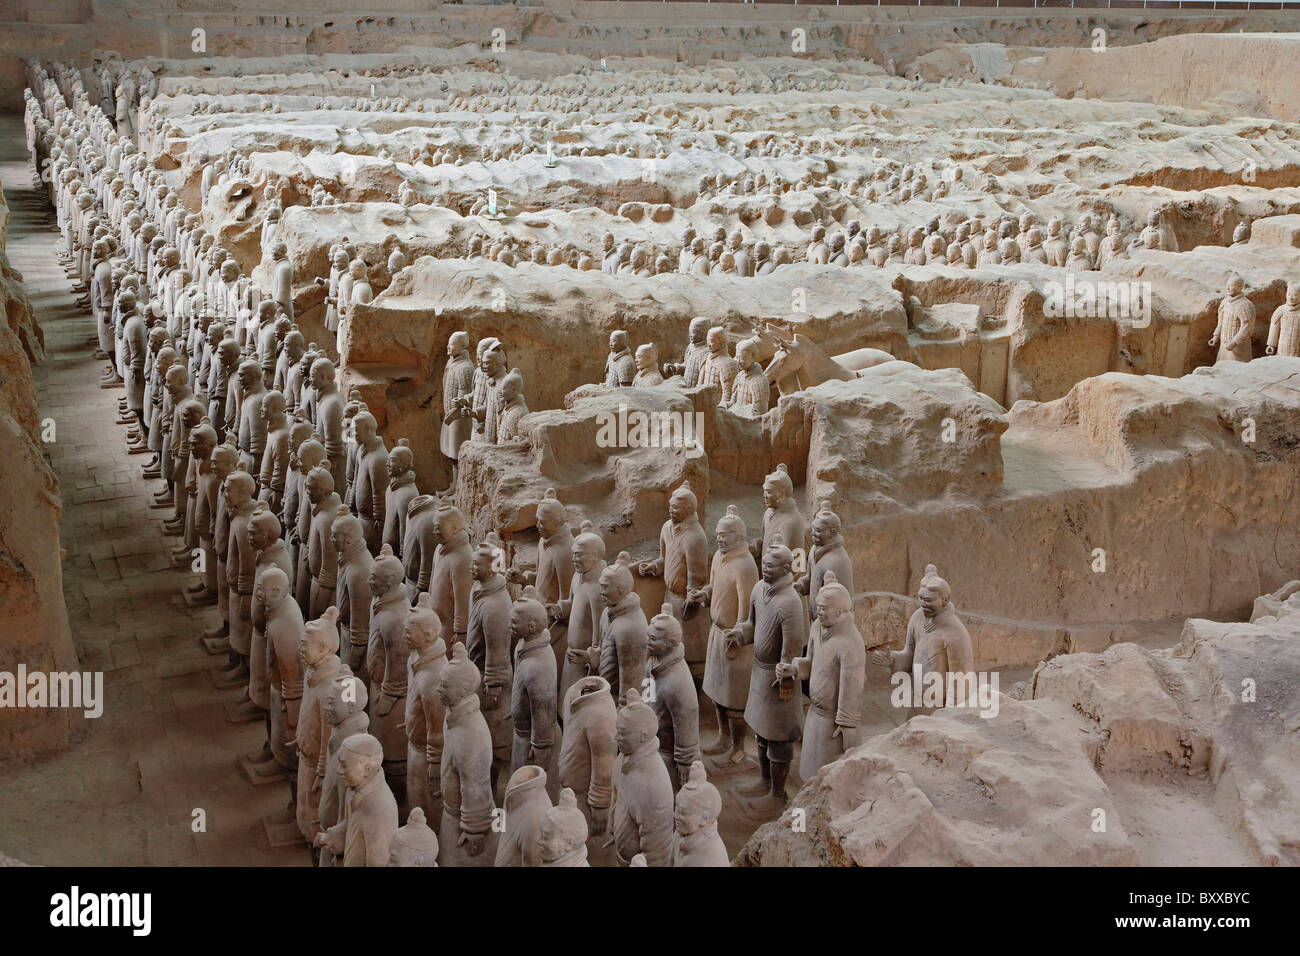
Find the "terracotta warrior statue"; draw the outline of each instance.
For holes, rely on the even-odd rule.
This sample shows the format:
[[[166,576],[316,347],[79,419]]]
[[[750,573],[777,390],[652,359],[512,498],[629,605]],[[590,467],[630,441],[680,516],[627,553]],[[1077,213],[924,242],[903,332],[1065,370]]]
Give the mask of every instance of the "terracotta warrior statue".
[[[474,364],[469,353],[469,337],[466,332],[456,331],[449,337],[447,348],[448,360],[442,380],[444,417],[440,437],[440,451],[451,462],[453,487],[456,480],[456,469],[460,446],[471,437],[472,416],[466,411],[464,399],[472,394],[474,382]]]
[[[559,752],[560,730],[557,720],[558,704],[556,694],[558,680],[545,609],[533,587],[526,587],[520,599],[512,605],[509,615],[509,636],[514,648],[514,669],[510,705],[513,728],[511,767],[512,774],[529,765],[543,769],[549,793],[557,793],[559,786],[557,760]]]
[[[409,650],[405,726],[407,741],[407,802],[413,811],[421,808],[427,817],[442,820],[441,767],[445,710],[437,692],[437,684],[447,659],[446,643],[441,636],[442,623],[432,608],[428,593],[422,594],[408,614],[404,634]]]
[[[256,554],[248,539],[248,522],[255,506],[253,495],[255,487],[252,477],[243,471],[235,471],[222,484],[228,523],[225,570],[229,609],[230,643],[232,651],[238,655],[247,667],[251,648],[252,635],[251,608],[256,569]],[[246,691],[240,705],[243,712],[253,705]]]
[[[428,590],[433,599],[433,606],[444,626],[451,628],[450,639],[452,643],[464,642],[468,633],[470,596],[474,579],[471,565],[473,558],[464,516],[456,506],[441,504],[435,514],[439,542],[434,552],[431,576],[428,581]]]
[[[347,786],[342,779],[339,768],[339,753],[342,743],[354,735],[366,733],[369,719],[365,711],[368,701],[366,686],[358,679],[345,672],[327,688],[323,710],[329,726],[328,742],[322,762],[318,764],[318,777],[320,781],[319,830],[330,829],[342,819]],[[332,866],[336,864],[333,854],[318,841],[313,842],[322,848],[319,860],[321,866]]]
[[[216,433],[205,416],[190,432],[190,464],[186,490],[193,503],[193,527],[203,553],[203,571],[199,583],[187,589],[187,600],[197,606],[216,604],[218,600],[218,565],[213,538],[214,533],[216,502],[220,486],[225,476],[217,476],[211,454],[217,446]],[[232,453],[229,460],[232,467],[235,459]]]
[[[310,528],[307,552],[308,566],[311,576],[308,617],[318,618],[327,607],[335,604],[338,556],[334,548],[331,533],[333,524],[342,505],[334,484],[332,472],[318,465],[307,474],[306,487],[311,508]]]
[[[468,630],[465,643],[471,661],[483,676],[480,697],[482,715],[491,731],[493,750],[492,783],[495,792],[501,771],[509,768],[512,739],[510,705],[510,691],[513,681],[513,669],[510,621],[512,603],[505,576],[494,567],[500,548],[491,541],[484,541],[473,553],[471,568],[475,583],[471,591]]]
[[[337,557],[337,569],[334,599],[340,631],[341,658],[369,687],[371,674],[367,668],[373,661],[367,659],[371,630],[370,626],[372,597],[369,586],[374,560],[366,548],[360,521],[346,506],[340,506],[334,514],[329,533],[331,546]]]
[[[407,439],[403,438],[387,453],[386,469],[388,482],[384,490],[382,543],[387,544],[398,557],[403,557],[402,546],[406,535],[408,511],[411,501],[419,495],[414,468],[414,455]]]
[[[730,865],[728,852],[717,830],[717,820],[721,810],[721,797],[715,786],[709,782],[702,762],[696,761],[691,765],[686,781],[677,793],[674,814],[674,830],[671,846],[671,865],[675,867],[726,867]]]
[[[702,690],[714,702],[718,734],[704,752],[719,755],[731,748],[727,760],[737,764],[744,760],[745,711],[753,662],[753,646],[728,640],[727,636],[740,622],[748,618],[750,597],[760,578],[757,564],[746,540],[746,528],[735,505],[730,505],[715,529],[716,551],[712,559],[708,586],[687,595],[690,603],[708,608],[711,620]]]
[[[571,551],[573,571],[568,597],[547,604],[548,617],[554,629],[567,628],[566,645],[560,675],[559,699],[564,700],[571,686],[585,676],[599,670],[600,622],[604,607],[600,590],[600,578],[606,566],[604,541],[594,530],[590,521],[584,521],[579,536],[574,538]],[[539,580],[543,565],[539,557]],[[539,524],[541,519],[541,511],[539,506]]]
[[[613,829],[619,864],[626,867],[636,854],[645,853],[648,866],[670,866],[673,825],[673,791],[667,768],[658,755],[658,718],[651,707],[642,701],[638,690],[634,688],[627,692],[625,705],[617,713],[616,742],[623,759],[618,768],[615,786],[618,796],[614,811]]]
[[[739,367],[736,361],[728,354],[726,330],[720,326],[715,326],[709,329],[707,337],[708,354],[703,364],[697,385],[717,385],[720,389],[719,405],[724,407],[730,404],[733,385]]]
[[[297,825],[308,845],[314,848],[315,836],[320,830],[320,803],[327,751],[332,726],[325,712],[330,690],[345,671],[338,656],[339,634],[337,623],[337,609],[330,607],[320,619],[306,623],[299,651],[305,670],[305,678],[296,731],[297,763]]]
[[[588,836],[587,822],[582,812],[578,807],[575,792],[567,787],[561,790],[557,803],[543,816],[538,835],[538,853],[541,866],[568,867],[588,867],[586,843]]]
[[[428,593],[437,548],[440,543],[437,518],[439,499],[431,495],[421,494],[411,499],[407,507],[406,526],[401,553],[405,570],[407,591],[413,601],[420,593]]]
[[[654,689],[649,701],[658,718],[659,751],[675,790],[688,775],[690,765],[699,759],[699,712],[696,686],[684,657],[681,626],[671,604],[664,604],[660,613],[650,620],[647,630],[647,687]]]
[[[267,642],[268,606],[266,602],[268,592],[260,585],[266,572],[274,568],[283,573],[292,599],[291,566],[287,547],[280,537],[281,527],[278,518],[262,502],[258,502],[249,517],[247,539],[256,556],[253,594],[250,611],[251,631],[248,695],[257,708],[266,712],[267,742],[262,754],[254,760],[267,761],[272,759],[274,737],[269,666],[275,653]],[[287,613],[283,620],[291,620]]]
[[[601,839],[608,833],[613,796],[613,771],[616,752],[616,708],[608,682],[597,675],[580,679],[568,689],[562,707],[564,729],[558,766],[559,780],[562,787],[572,788],[593,839]]]
[[[1267,355],[1278,355],[1294,357],[1300,357],[1300,283],[1288,282],[1285,302],[1276,309],[1271,316],[1266,351]]]
[[[522,575],[512,567],[506,576],[511,583],[532,584],[537,590],[537,597],[546,607],[552,648],[556,663],[557,678],[563,668],[568,647],[566,626],[550,611],[569,597],[574,574],[573,536],[567,523],[567,513],[563,504],[559,502],[553,488],[548,488],[537,506],[536,527],[539,535],[536,573]]]
[[[528,434],[521,425],[522,418],[530,413],[523,395],[523,381],[521,372],[517,368],[512,370],[501,380],[500,391],[500,403],[496,433],[496,439],[499,444],[528,438]]]
[[[1219,346],[1216,361],[1249,361],[1253,358],[1252,339],[1256,315],[1254,305],[1244,293],[1244,281],[1239,274],[1233,273],[1228,277],[1227,292],[1218,309],[1218,325],[1208,344],[1211,348]]]
[[[334,364],[327,358],[319,358],[311,365],[310,382],[315,395],[315,424],[317,433],[321,436],[329,463],[329,469],[334,481],[333,490],[341,494],[346,488],[346,448],[343,424],[343,401],[338,391]]]
[[[285,771],[290,785],[290,798],[288,806],[267,818],[268,823],[276,825],[293,824],[297,818],[297,776],[298,762],[295,745],[303,687],[303,677],[299,649],[304,633],[302,614],[293,597],[288,575],[282,568],[273,565],[259,575],[257,584],[261,623],[263,628],[266,681],[269,691],[269,739],[271,752],[277,765]]]
[[[803,732],[799,775],[809,781],[822,766],[835,760],[857,744],[863,704],[866,659],[863,639],[854,622],[852,593],[839,582],[835,571],[827,570],[814,600],[817,626],[813,631],[806,654],[797,658],[790,665],[779,664],[777,677],[808,678],[810,706]]]
[[[210,455],[211,472],[205,476],[204,493],[209,496],[207,510],[211,523],[211,544],[216,557],[216,585],[221,624],[204,632],[204,640],[221,641],[229,635],[231,607],[226,565],[229,541],[229,516],[224,488],[226,479],[237,469],[237,452],[233,444],[217,444]],[[231,679],[247,675],[246,663],[231,646],[229,667],[223,673]]]
[[[441,765],[441,788],[444,808],[440,829],[440,866],[493,866],[499,833],[492,827],[495,807],[491,782],[492,744],[491,733],[481,713],[478,692],[480,677],[478,670],[470,660],[464,643],[453,644],[451,656],[440,674],[437,693],[445,709],[443,751]]]
[[[844,545],[839,517],[831,508],[829,502],[822,501],[811,525],[813,548],[809,555],[807,572],[796,581],[796,590],[808,597],[810,617],[815,617],[816,597],[826,572],[834,572],[842,587],[853,593],[853,578],[852,563]]]
[[[621,552],[615,563],[608,565],[601,573],[599,584],[601,600],[605,606],[599,622],[600,640],[599,673],[610,685],[616,701],[624,701],[629,690],[641,688],[646,666],[646,619],[633,586],[630,558],[626,552]]]
[[[705,317],[695,317],[690,321],[688,341],[684,354],[683,364],[666,364],[664,370],[667,375],[682,375],[685,387],[690,388],[699,383],[699,375],[709,351],[706,341],[711,321]]]
[[[289,423],[285,411],[285,402],[283,394],[276,390],[264,392],[260,409],[264,432],[264,448],[260,463],[259,499],[267,503],[271,511],[277,514],[281,513],[287,482],[290,447]]]
[[[871,655],[872,664],[888,668],[892,673],[903,672],[912,674],[915,687],[923,687],[928,674],[935,672],[943,678],[945,690],[945,704],[953,703],[947,693],[953,686],[947,679],[949,674],[966,674],[974,671],[973,645],[969,634],[951,604],[949,583],[939,576],[934,565],[927,565],[918,593],[919,607],[909,620],[904,648],[900,651],[877,650]]]
[[[541,865],[540,848],[541,824],[552,806],[547,793],[547,772],[538,766],[526,765],[517,769],[512,775],[507,786],[504,804],[505,826],[497,848],[494,862],[496,867],[535,867]]]
[[[271,298],[291,321],[294,317],[293,286],[294,277],[292,264],[289,260],[287,246],[283,241],[275,241],[271,249],[272,267],[272,290]]]
[[[802,719],[800,698],[794,678],[776,674],[777,665],[789,665],[803,650],[806,637],[806,621],[801,600],[794,588],[791,570],[793,558],[780,533],[772,535],[762,560],[762,580],[751,592],[749,617],[727,635],[728,643],[754,646],[754,662],[744,717],[755,736],[758,746],[760,776],[758,781],[742,792],[762,799],[765,810],[783,806],[786,799],[785,785],[795,741],[799,738]]]
[[[388,866],[393,867],[436,867],[439,848],[436,834],[427,824],[426,813],[417,805],[411,809],[405,825],[398,829],[390,846],[390,856]]]
[[[480,366],[475,379],[475,389],[470,397],[461,399],[462,406],[473,415],[473,439],[495,444],[497,440],[496,430],[500,406],[500,385],[508,373],[507,355],[503,344],[496,338],[488,338],[479,342]]]
[[[636,374],[636,364],[629,347],[627,331],[617,330],[609,335],[609,354],[606,362],[604,384],[611,387],[631,386]]]
[[[709,552],[707,536],[698,519],[698,501],[687,480],[670,495],[668,520],[662,525],[659,540],[659,557],[653,561],[643,562],[637,567],[640,577],[663,577],[666,591],[665,600],[674,608],[674,614],[681,625],[685,659],[693,675],[702,676],[705,664],[707,641],[707,622],[704,615],[686,612],[688,592],[704,587],[707,583]]]
[[[753,338],[743,340],[736,346],[736,356],[737,372],[733,382],[730,407],[736,411],[744,411],[762,415],[770,406],[771,386],[762,364],[757,360],[758,352],[758,342]]]
[[[379,662],[371,676],[370,731],[383,745],[385,775],[394,794],[405,803],[406,787],[407,738],[405,729],[408,651],[405,641],[407,618],[411,608],[403,583],[403,567],[399,561],[386,546],[371,566],[368,586],[371,598],[368,652],[372,648]]]
[[[342,855],[342,866],[388,866],[391,844],[398,830],[399,815],[396,800],[386,784],[382,771],[383,747],[371,734],[359,733],[345,739],[339,749],[339,773],[348,790],[341,821],[316,835],[316,845],[328,848],[333,855]]]
[[[764,479],[763,492],[766,508],[763,518],[761,539],[750,544],[757,560],[770,545],[774,535],[780,535],[783,541],[792,551],[805,548],[808,535],[807,523],[795,503],[793,482],[785,464],[780,462],[775,471]]]
[[[357,515],[361,520],[367,547],[373,555],[378,553],[384,529],[386,500],[385,494],[388,484],[388,452],[378,432],[376,420],[369,412],[362,410],[353,419],[358,451],[355,480],[351,489]]]
[[[635,363],[637,371],[632,383],[633,387],[652,387],[662,384],[664,380],[658,368],[658,351],[651,342],[638,347],[635,354]]]

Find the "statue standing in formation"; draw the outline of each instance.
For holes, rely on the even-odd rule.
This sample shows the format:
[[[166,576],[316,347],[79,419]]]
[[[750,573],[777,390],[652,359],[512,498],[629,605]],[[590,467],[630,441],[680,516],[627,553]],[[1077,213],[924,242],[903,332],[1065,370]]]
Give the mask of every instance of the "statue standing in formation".
[[[688,593],[704,587],[707,582],[709,551],[707,537],[698,519],[698,501],[688,482],[683,482],[671,495],[669,501],[669,518],[661,527],[658,558],[637,566],[640,577],[663,577],[667,600],[680,624],[686,660],[693,674],[702,677],[706,655],[707,636],[706,618],[692,606],[688,609]]]
[[[688,597],[692,603],[708,608],[711,621],[703,682],[703,691],[714,704],[718,735],[704,752],[720,755],[730,747],[728,760],[734,764],[744,761],[745,711],[753,662],[753,646],[732,637],[740,622],[748,619],[751,595],[759,582],[758,566],[746,540],[746,528],[735,506],[729,505],[726,513],[718,522],[715,533],[716,550],[712,559],[708,584]]]
[[[672,784],[667,768],[658,755],[657,718],[652,708],[642,701],[639,691],[634,688],[627,692],[625,705],[617,712],[616,743],[623,760],[618,769],[615,787],[619,796],[615,806],[613,826],[619,864],[627,867],[635,855],[644,853],[649,866],[670,866],[674,800]]]
[[[478,693],[481,678],[478,669],[469,658],[464,643],[457,642],[439,677],[437,692],[445,710],[443,750],[441,764],[442,820],[439,834],[440,866],[492,866],[495,861],[497,833],[491,825],[495,808],[491,778],[493,740],[488,725],[481,712]]]
[[[901,672],[912,675],[914,687],[924,687],[929,674],[936,674],[945,688],[943,699],[945,706],[955,703],[948,691],[958,686],[947,680],[949,674],[966,674],[974,671],[973,645],[969,634],[951,604],[951,590],[947,581],[940,577],[934,565],[927,565],[918,593],[919,607],[909,619],[904,648],[900,651],[878,650],[872,653],[872,662],[895,673]]]
[[[754,660],[744,718],[754,733],[758,747],[760,777],[746,792],[772,804],[785,805],[785,785],[795,743],[800,737],[802,721],[801,706],[793,674],[789,673],[789,666],[804,647],[806,634],[805,615],[800,597],[794,588],[792,572],[793,556],[780,533],[775,533],[762,556],[762,582],[755,585],[750,598],[749,617],[727,635],[729,641],[754,647]]]
[[[1218,311],[1218,325],[1208,344],[1212,348],[1218,346],[1217,361],[1250,361],[1253,356],[1252,339],[1256,315],[1254,305],[1244,293],[1244,281],[1238,273],[1231,273],[1227,285],[1227,293],[1221,302]]]
[[[1300,357],[1300,283],[1288,282],[1285,302],[1277,308],[1271,316],[1266,350],[1267,355],[1279,355],[1293,357]]]

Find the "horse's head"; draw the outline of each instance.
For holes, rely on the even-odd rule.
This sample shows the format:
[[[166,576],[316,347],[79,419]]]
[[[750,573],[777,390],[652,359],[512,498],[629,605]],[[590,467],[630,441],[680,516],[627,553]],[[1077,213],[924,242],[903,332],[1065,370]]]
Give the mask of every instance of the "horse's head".
[[[796,375],[806,362],[807,356],[805,351],[798,348],[796,343],[778,340],[774,354],[765,371],[769,381],[775,382],[779,385],[783,379]]]

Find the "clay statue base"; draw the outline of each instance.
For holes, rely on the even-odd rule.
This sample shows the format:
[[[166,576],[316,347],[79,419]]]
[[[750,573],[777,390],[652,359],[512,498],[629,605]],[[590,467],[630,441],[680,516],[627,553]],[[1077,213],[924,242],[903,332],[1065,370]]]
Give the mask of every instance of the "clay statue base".
[[[754,774],[757,768],[757,762],[747,754],[741,754],[738,760],[733,760],[728,744],[728,749],[718,754],[704,754],[704,760],[709,778],[735,776],[743,774],[747,776]]]
[[[247,757],[240,757],[236,762],[248,782],[254,786],[263,786],[268,784],[283,783],[286,779],[286,772],[274,759],[260,762]]]
[[[181,597],[185,599],[185,606],[192,610],[196,607],[212,607],[217,601],[217,592],[210,591],[206,588],[195,591],[185,588],[181,593]],[[200,637],[200,643],[207,649],[209,654],[225,654],[230,648],[230,640],[223,637]],[[212,650],[210,644],[214,643],[219,644],[225,641],[225,646],[220,650]]]
[[[787,798],[777,798],[772,796],[769,790],[760,795],[754,795],[738,794],[735,799],[744,816],[758,821],[765,822],[779,816],[789,802]]]
[[[247,673],[242,673],[237,669],[232,671],[224,668],[213,668],[209,672],[212,678],[213,685],[219,689],[228,689],[247,684],[248,678]],[[230,648],[227,643],[226,654]]]
[[[244,700],[237,702],[227,702],[224,706],[229,721],[236,724],[257,722],[265,720],[265,713],[250,700]]]
[[[291,818],[286,822],[282,822],[277,819],[281,811],[264,816],[262,821],[263,827],[269,846],[274,848],[304,845],[304,838],[295,820]]]
[[[205,637],[200,639],[200,643],[209,654],[216,655],[229,654],[230,648],[228,637]],[[187,598],[186,603],[191,606],[199,606],[196,604],[191,604],[191,600]],[[215,597],[213,600],[205,603],[212,604],[216,604]],[[200,599],[194,599],[197,603]]]

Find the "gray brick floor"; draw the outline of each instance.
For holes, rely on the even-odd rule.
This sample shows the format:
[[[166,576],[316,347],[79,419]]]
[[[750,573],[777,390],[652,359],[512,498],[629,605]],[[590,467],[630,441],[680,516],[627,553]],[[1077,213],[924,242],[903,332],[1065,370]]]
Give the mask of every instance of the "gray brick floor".
[[[70,622],[82,669],[104,671],[106,706],[102,718],[82,721],[70,749],[61,754],[0,764],[0,849],[26,863],[52,865],[306,865],[307,849],[270,849],[262,833],[261,818],[287,801],[287,786],[251,787],[236,766],[238,756],[259,749],[261,726],[229,724],[222,706],[238,692],[214,688],[206,672],[216,660],[205,653],[197,639],[216,612],[190,613],[180,595],[194,575],[171,569],[167,552],[180,541],[163,536],[159,522],[166,512],[149,509],[150,496],[162,483],[142,479],[143,456],[128,456],[123,428],[116,423],[119,390],[102,390],[98,383],[104,363],[92,359],[94,319],[76,306],[72,287],[56,257],[58,236],[26,155],[21,116],[0,116],[0,179],[11,214],[6,252],[24,278],[46,338],[47,359],[34,369],[42,417],[56,420],[56,441],[44,446],[61,483],[64,587]],[[206,812],[207,832],[194,834],[191,824],[196,807]]]

